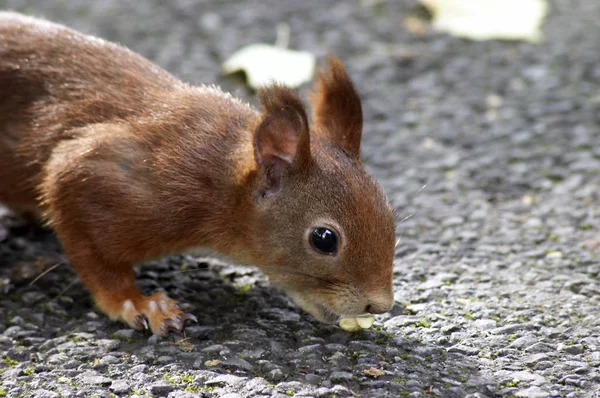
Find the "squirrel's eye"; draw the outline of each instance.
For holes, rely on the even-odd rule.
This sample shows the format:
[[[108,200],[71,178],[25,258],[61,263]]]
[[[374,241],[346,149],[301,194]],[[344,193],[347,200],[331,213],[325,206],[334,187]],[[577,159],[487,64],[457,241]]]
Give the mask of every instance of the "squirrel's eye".
[[[336,255],[338,248],[338,237],[336,233],[332,230],[328,228],[322,227],[317,228],[313,229],[309,237],[309,241],[313,249],[318,252],[322,254],[331,255]]]

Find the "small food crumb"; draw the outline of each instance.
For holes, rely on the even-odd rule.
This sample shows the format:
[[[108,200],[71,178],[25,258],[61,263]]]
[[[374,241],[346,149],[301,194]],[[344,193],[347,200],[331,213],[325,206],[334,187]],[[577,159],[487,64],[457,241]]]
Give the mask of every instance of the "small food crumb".
[[[368,314],[370,315],[363,315],[356,317],[342,317],[339,322],[339,325],[343,330],[352,332],[370,328],[373,324],[375,319],[374,315]]]
[[[385,371],[383,369],[379,369],[372,367],[371,368],[364,370],[363,373],[368,376],[375,378],[380,377],[385,375]]]
[[[346,331],[356,331],[361,330],[361,328],[358,324],[356,317],[346,317],[340,319],[339,324],[340,328]]]
[[[358,324],[361,328],[366,329],[370,328],[373,324],[376,318],[372,315],[364,315],[362,316],[356,317],[356,320]]]

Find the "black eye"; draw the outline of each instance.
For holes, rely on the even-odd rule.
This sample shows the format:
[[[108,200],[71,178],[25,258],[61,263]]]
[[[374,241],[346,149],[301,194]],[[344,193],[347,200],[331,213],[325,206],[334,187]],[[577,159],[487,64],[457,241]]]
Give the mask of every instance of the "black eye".
[[[334,255],[337,253],[338,247],[338,237],[336,233],[332,230],[328,228],[323,227],[319,227],[312,230],[312,231],[309,237],[309,241],[313,249],[321,254]]]

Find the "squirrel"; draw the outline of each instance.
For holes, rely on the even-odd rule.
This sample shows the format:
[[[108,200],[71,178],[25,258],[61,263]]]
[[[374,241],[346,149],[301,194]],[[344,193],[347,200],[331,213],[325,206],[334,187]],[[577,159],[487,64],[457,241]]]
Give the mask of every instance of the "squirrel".
[[[53,228],[69,260],[101,311],[114,320],[120,319],[137,330],[148,329],[163,336],[183,329],[186,320],[195,319],[162,291],[145,297],[135,286],[133,265],[146,259],[205,247],[238,263],[255,265],[299,306],[320,321],[332,323],[344,316],[386,313],[394,304],[392,276],[395,241],[394,214],[383,192],[359,161],[363,122],[360,98],[341,61],[332,56],[318,73],[308,100],[313,110],[310,125],[305,106],[296,92],[275,82],[256,91],[261,105],[260,111],[212,85],[190,86],[129,49],[51,22],[11,12],[0,12],[0,202],[19,215],[41,220]]]

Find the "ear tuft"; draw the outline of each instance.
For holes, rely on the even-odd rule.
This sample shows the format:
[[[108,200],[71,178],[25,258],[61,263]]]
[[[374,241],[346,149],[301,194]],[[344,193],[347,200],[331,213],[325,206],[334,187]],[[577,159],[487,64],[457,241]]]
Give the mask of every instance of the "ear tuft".
[[[276,83],[271,84],[271,85],[259,88],[257,92],[258,94],[259,100],[263,108],[263,112],[266,113],[284,108],[290,108],[296,111],[300,115],[305,115],[305,108],[297,93],[293,90],[283,85]]]
[[[313,122],[317,128],[315,132],[326,137],[343,148],[346,152],[359,157],[363,122],[361,102],[357,92],[342,63],[337,57],[330,56],[327,63],[327,67],[320,71],[315,81],[314,90],[309,97],[313,110]]]

